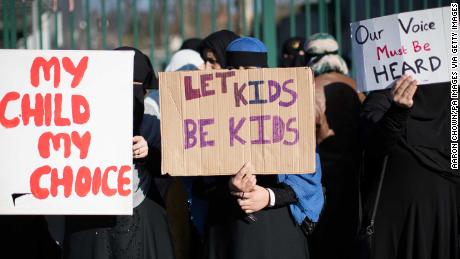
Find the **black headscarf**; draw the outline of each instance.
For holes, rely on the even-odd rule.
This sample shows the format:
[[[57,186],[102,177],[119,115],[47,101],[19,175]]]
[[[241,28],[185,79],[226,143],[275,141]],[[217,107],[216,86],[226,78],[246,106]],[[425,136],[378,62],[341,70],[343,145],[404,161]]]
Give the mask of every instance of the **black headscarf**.
[[[199,49],[202,42],[202,39],[196,38],[192,38],[185,40],[180,48],[180,50],[187,49],[195,50],[195,51],[199,52]]]
[[[135,52],[134,61],[133,82],[137,82],[142,83],[141,85],[133,84],[133,136],[137,136],[140,135],[140,127],[142,122],[144,111],[144,96],[146,92],[146,89],[151,88],[158,85],[158,81],[153,70],[151,63],[148,57],[139,50],[135,48],[131,47],[119,47],[114,50],[131,50]]]
[[[202,58],[206,61],[205,51],[203,50],[208,49],[212,50],[215,55],[218,62],[222,68],[226,67],[226,49],[229,44],[236,39],[240,37],[233,32],[226,30],[222,30],[213,33],[206,37],[202,42],[199,51]]]
[[[305,66],[306,64],[305,54],[300,56],[299,51],[304,51],[304,47],[306,42],[305,38],[301,37],[292,37],[285,41],[282,48],[281,63],[282,67],[298,67]],[[286,53],[287,57],[284,57]]]

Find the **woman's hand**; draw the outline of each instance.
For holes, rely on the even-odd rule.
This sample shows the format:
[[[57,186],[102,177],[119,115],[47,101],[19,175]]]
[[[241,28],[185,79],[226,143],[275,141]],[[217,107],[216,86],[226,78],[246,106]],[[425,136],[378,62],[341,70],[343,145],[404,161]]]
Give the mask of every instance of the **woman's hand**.
[[[251,163],[249,162],[248,162],[239,170],[237,174],[231,177],[229,181],[229,188],[231,192],[249,192],[253,190],[253,189],[256,185],[256,176],[252,174],[254,173],[254,169]]]
[[[403,75],[395,84],[391,92],[393,96],[393,100],[395,104],[403,108],[407,108],[408,109],[412,107],[413,105],[413,97],[415,93],[417,88],[417,84],[416,80],[413,80],[411,76],[405,75]]]
[[[134,136],[133,139],[133,157],[134,159],[138,159],[146,157],[148,154],[148,145],[146,140],[141,136]]]
[[[257,184],[251,192],[237,192],[231,193],[238,197],[237,201],[242,210],[247,214],[250,214],[258,211],[268,206],[270,197],[269,198],[269,193],[267,189],[260,186]]]

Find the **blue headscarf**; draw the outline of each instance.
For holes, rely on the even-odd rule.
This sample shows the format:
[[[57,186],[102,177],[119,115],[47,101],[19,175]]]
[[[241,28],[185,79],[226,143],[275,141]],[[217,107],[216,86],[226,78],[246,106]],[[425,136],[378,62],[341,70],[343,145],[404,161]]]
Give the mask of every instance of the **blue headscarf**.
[[[226,50],[227,67],[232,67],[237,68],[241,66],[267,67],[267,49],[265,45],[259,40],[255,38],[247,37],[242,37],[232,41],[227,47]]]
[[[316,169],[314,174],[282,174],[278,175],[278,181],[285,183],[291,187],[295,193],[297,198],[297,202],[290,205],[290,211],[297,224],[301,224],[307,216],[312,222],[317,222],[323,206],[324,204],[324,199],[321,181],[321,165],[319,155],[320,154],[316,153]],[[247,37],[243,37],[237,39],[230,43],[226,50],[227,54],[227,65],[235,67],[245,66],[266,67],[267,65],[267,49],[263,43],[258,39]]]
[[[318,153],[316,153],[316,171],[312,174],[282,174],[278,175],[279,182],[285,183],[291,187],[295,193],[297,198],[297,202],[290,205],[290,211],[296,222],[299,226],[307,216],[312,222],[318,222],[320,214],[324,204],[324,199],[321,181],[321,175],[322,177],[320,158]]]

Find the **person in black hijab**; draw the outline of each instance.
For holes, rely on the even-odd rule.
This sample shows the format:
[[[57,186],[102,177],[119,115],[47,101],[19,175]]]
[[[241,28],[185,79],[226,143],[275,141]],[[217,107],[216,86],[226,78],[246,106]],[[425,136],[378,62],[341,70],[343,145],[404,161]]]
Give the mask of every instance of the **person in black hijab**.
[[[360,143],[360,122],[361,102],[356,91],[356,82],[348,76],[348,69],[341,56],[337,54],[340,47],[337,41],[329,34],[313,34],[305,44],[305,53],[308,53],[306,63],[314,72],[316,117],[316,127],[317,149],[321,158],[321,166],[323,174],[322,183],[325,188],[326,202],[321,218],[312,235],[308,237],[309,246],[312,258],[325,258],[330,259],[351,258],[353,244],[359,220],[359,193],[358,182],[360,163],[362,156],[362,151]],[[332,54],[322,55],[328,52]]]
[[[450,83],[442,83],[416,86],[416,81],[404,75],[396,83],[392,89],[373,91],[366,99],[362,116],[365,123],[365,170],[367,181],[363,186],[373,186],[368,191],[368,202],[366,207],[368,222],[375,202],[376,188],[382,169],[384,173],[380,197],[375,218],[372,258],[428,259],[442,258],[459,259],[458,242],[458,188],[460,180],[460,173],[450,168]],[[386,168],[383,161],[386,156]]]
[[[281,67],[300,67],[306,65],[305,53],[304,48],[306,42],[305,38],[301,37],[292,37],[284,42],[282,49],[281,58]]]
[[[140,127],[142,122],[144,110],[144,95],[147,88],[153,87],[156,83],[155,76],[148,58],[139,50],[129,47],[122,47],[115,50],[130,50],[135,52],[133,78],[133,216],[66,216],[66,232],[64,244],[64,258],[91,258],[98,259],[121,258],[149,258],[174,259],[174,253],[165,211],[159,204],[150,199],[148,193],[152,186],[151,181],[152,176],[148,168],[149,164],[147,156],[150,152],[146,141],[140,134]]]
[[[213,33],[208,36],[203,40],[199,49],[199,53],[205,62],[206,68],[211,69],[221,69],[226,67],[226,53],[225,51],[228,45],[236,39],[240,37],[233,32],[226,30],[222,30]]]
[[[202,42],[202,39],[198,38],[192,38],[185,40],[182,44],[179,50],[188,49],[193,50],[199,52],[199,49]]]
[[[309,259],[306,233],[318,220],[323,203],[323,194],[321,186],[321,173],[288,175],[261,175],[256,178],[251,165],[247,163],[235,176],[217,176],[208,181],[208,186],[194,186],[194,192],[209,201],[209,211],[207,219],[207,234],[205,240],[204,258],[211,259],[246,259],[253,258],[276,259],[280,258],[301,259]],[[227,48],[227,68],[240,69],[254,69],[267,67],[267,50],[264,44],[256,38],[242,37],[233,41]],[[317,171],[320,165],[317,155],[316,159]]]

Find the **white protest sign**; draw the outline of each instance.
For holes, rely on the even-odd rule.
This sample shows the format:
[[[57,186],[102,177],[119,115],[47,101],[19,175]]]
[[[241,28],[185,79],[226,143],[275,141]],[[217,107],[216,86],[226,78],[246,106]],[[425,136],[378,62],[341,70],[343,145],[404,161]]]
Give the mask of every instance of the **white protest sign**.
[[[397,14],[351,23],[351,31],[353,58],[355,63],[357,83],[359,91],[369,91],[388,88],[403,74],[411,74],[417,81],[419,85],[424,84],[444,82],[449,80],[449,62],[448,57],[449,49],[450,7],[445,7]]]
[[[0,214],[132,214],[132,91],[133,61],[134,51],[49,51],[27,50],[0,50]]]

